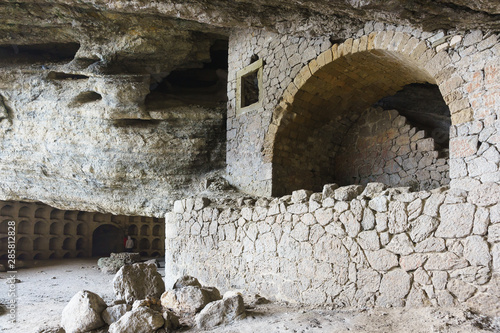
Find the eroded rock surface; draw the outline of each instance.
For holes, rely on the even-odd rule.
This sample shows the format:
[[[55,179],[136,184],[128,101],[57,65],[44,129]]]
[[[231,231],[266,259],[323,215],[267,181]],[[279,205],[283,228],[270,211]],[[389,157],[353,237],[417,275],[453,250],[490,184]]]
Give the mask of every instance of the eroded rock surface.
[[[155,264],[147,264],[137,263],[132,265],[126,265],[121,268],[115,276],[113,280],[113,287],[117,299],[124,299],[130,304],[137,300],[146,299],[147,296],[159,298],[165,290],[165,286],[161,276],[158,272]]]
[[[105,324],[101,316],[102,312],[106,309],[106,304],[99,295],[96,294],[89,291],[83,290],[74,295],[68,304],[67,304],[62,313],[61,324],[62,328],[68,333],[81,333],[93,330],[102,326]]]
[[[124,315],[117,321],[110,325],[109,330],[110,333],[148,333],[153,332],[164,325],[163,315],[149,308],[145,307],[140,307],[136,309],[128,312]]]

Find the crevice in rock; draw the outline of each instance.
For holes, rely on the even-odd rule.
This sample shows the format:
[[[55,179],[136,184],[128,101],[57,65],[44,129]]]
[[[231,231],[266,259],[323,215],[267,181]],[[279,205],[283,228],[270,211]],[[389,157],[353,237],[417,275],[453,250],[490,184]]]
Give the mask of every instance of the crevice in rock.
[[[47,76],[48,79],[53,80],[84,80],[89,78],[88,76],[84,75],[68,73],[51,71]]]
[[[43,44],[19,45],[0,45],[0,57],[2,63],[15,64],[48,63],[55,62],[66,62],[72,60],[80,47],[80,43],[47,43]]]
[[[70,106],[78,106],[89,103],[94,102],[96,102],[102,99],[102,96],[98,93],[94,91],[86,91],[81,93],[72,101]]]

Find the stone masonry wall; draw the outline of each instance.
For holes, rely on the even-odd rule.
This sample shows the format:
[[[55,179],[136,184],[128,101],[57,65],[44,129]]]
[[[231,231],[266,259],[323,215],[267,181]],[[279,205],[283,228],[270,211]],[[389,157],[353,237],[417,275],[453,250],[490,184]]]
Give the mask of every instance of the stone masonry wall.
[[[354,185],[339,188],[335,185],[326,185],[322,193],[311,193],[303,190],[295,191],[291,196],[269,199],[227,199],[212,203],[208,198],[193,198],[176,201],[173,212],[166,214],[166,284],[173,284],[177,277],[183,274],[195,276],[205,283],[223,289],[245,289],[273,299],[311,304],[324,303],[352,306],[408,306],[470,304],[489,304],[498,312],[500,301],[497,287],[500,270],[500,185],[492,183],[484,184],[469,192],[463,190],[442,188],[431,191],[409,192],[407,188],[386,189],[381,183],[371,183],[366,186]]]
[[[500,182],[499,135],[500,121],[498,117],[500,108],[499,81],[500,45],[497,34],[478,31],[441,31],[426,32],[403,26],[396,26],[367,21],[366,26],[344,42],[332,46],[329,38],[312,38],[277,34],[259,30],[236,30],[232,32],[229,45],[227,144],[227,172],[231,182],[246,192],[258,195],[270,195],[274,192],[290,193],[282,190],[275,191],[274,136],[281,127],[297,120],[296,128],[303,128],[304,117],[298,119],[296,110],[288,111],[295,103],[294,98],[302,85],[314,79],[309,89],[319,77],[312,74],[328,64],[332,52],[335,58],[330,64],[362,50],[376,54],[378,50],[393,55],[395,59],[409,58],[420,71],[433,79],[438,86],[451,114],[452,125],[450,131],[450,187],[469,190],[484,182]],[[264,61],[263,78],[263,103],[262,108],[236,115],[236,72],[250,64],[254,55]],[[292,147],[308,153],[319,145],[312,145],[314,137],[308,137],[306,133],[291,130],[284,135],[289,135]],[[355,87],[363,84],[363,80],[371,77],[368,70],[348,78],[345,86],[336,88],[340,91],[346,87]],[[305,171],[313,169],[308,166],[315,160],[307,156],[306,161],[296,162],[297,154],[282,163],[285,172],[293,164],[306,165]],[[298,177],[296,188],[306,188],[300,182],[303,177]],[[326,169],[319,162],[313,170]],[[319,89],[311,94],[332,92]],[[315,105],[315,100],[311,99],[305,105]],[[284,114],[282,122],[273,122]],[[318,86],[323,89],[327,84],[319,82]],[[389,83],[392,74],[386,73],[386,77]],[[356,98],[364,95],[366,91],[360,91]],[[312,179],[311,183],[316,187],[319,182]],[[319,161],[323,155],[317,154]]]
[[[395,110],[384,110],[380,108],[370,108],[362,114],[347,132],[338,151],[334,156],[335,181],[340,185],[359,184],[365,185],[370,182],[380,182],[393,187],[400,186],[410,186],[415,189],[422,190],[428,190],[449,184],[447,151],[441,157],[432,137],[428,137],[424,131],[412,126],[408,121]]]

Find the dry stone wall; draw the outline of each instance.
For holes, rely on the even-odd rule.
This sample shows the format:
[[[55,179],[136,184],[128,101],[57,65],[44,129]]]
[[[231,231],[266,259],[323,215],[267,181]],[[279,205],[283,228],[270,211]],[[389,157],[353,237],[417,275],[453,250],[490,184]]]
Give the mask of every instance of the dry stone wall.
[[[463,190],[442,188],[431,191],[409,192],[407,187],[386,189],[381,183],[371,183],[366,186],[354,185],[339,188],[335,185],[326,185],[322,193],[313,193],[303,190],[296,191],[290,196],[274,198],[223,200],[211,202],[208,198],[190,198],[175,202],[173,211],[166,215],[166,283],[171,286],[178,276],[186,274],[199,277],[203,283],[214,284],[223,290],[241,288],[275,299],[312,304],[325,303],[353,306],[413,306],[436,305],[445,306],[468,302],[471,306],[489,301],[494,308],[498,308],[499,295],[496,286],[500,269],[500,185],[493,183],[484,184],[469,192]]]
[[[400,115],[397,110],[384,110],[380,108],[371,108],[360,115],[356,122],[348,129],[333,162],[336,182],[342,185],[357,184],[365,185],[370,182],[380,182],[393,187],[402,186],[409,186],[417,190],[427,190],[437,188],[449,183],[447,150],[439,150],[432,137],[428,137],[425,131],[412,126],[405,117]]]

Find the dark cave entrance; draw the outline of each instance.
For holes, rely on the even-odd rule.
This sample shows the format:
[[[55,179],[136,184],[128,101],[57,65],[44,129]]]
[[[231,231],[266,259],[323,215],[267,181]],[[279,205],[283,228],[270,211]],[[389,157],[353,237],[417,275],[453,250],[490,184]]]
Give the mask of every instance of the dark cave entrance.
[[[113,225],[106,224],[100,226],[93,231],[92,244],[92,256],[97,257],[97,256],[102,257],[109,256],[113,252],[124,252],[123,238],[124,240],[124,231]]]

